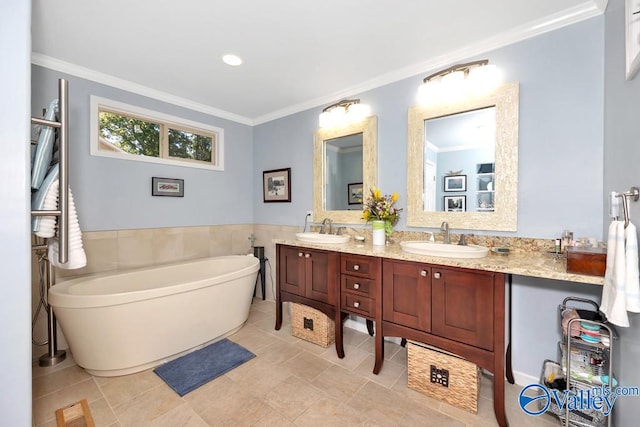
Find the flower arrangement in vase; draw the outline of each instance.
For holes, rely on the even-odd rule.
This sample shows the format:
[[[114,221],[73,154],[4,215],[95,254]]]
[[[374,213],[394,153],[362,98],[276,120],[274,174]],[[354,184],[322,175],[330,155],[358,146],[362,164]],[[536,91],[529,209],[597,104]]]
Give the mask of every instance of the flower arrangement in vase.
[[[395,192],[390,195],[383,195],[379,189],[372,189],[363,206],[363,213],[362,218],[368,222],[374,222],[373,226],[374,232],[374,244],[376,244],[375,231],[378,227],[375,221],[383,221],[384,234],[388,237],[392,235],[393,227],[399,219],[401,208],[397,208],[395,205],[399,197]]]

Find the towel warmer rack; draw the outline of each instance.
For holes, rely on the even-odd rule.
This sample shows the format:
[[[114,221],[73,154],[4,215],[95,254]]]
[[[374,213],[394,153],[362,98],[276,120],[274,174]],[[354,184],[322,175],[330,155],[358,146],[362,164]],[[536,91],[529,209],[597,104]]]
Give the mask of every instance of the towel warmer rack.
[[[615,197],[618,197],[622,199],[623,211],[624,219],[624,223],[625,229],[629,224],[630,220],[629,216],[630,216],[629,212],[628,199],[630,199],[633,201],[638,201],[640,198],[640,190],[638,187],[632,186],[628,192],[620,193],[615,193]]]
[[[68,202],[69,198],[68,171],[68,82],[64,79],[58,79],[58,98],[59,106],[58,121],[47,120],[35,117],[31,117],[31,123],[56,128],[59,132],[59,187],[58,210],[31,210],[31,216],[58,216],[58,228],[59,246],[58,261],[65,264],[68,260]],[[66,351],[57,349],[57,332],[55,316],[52,309],[47,303],[45,308],[47,312],[48,340],[48,352],[39,358],[39,366],[52,366],[64,360],[66,356]],[[49,260],[45,256],[47,290],[55,284],[54,270]],[[32,246],[32,250],[46,250],[48,245],[37,242]]]

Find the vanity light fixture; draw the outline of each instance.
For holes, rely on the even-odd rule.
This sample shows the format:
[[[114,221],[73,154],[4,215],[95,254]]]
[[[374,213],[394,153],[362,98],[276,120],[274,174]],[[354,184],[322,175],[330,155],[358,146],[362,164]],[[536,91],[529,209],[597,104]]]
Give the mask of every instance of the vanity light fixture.
[[[360,121],[369,116],[371,111],[369,106],[365,104],[360,104],[360,99],[353,99],[351,100],[342,100],[323,109],[319,117],[319,125],[321,128],[338,127],[346,125],[350,123],[355,123]]]
[[[501,78],[501,74],[497,67],[485,59],[466,63],[458,64],[432,74],[423,79],[423,83],[419,88],[418,97],[419,103],[432,103],[449,100],[454,101],[459,99],[467,93],[478,93],[487,92],[495,88],[500,82]]]

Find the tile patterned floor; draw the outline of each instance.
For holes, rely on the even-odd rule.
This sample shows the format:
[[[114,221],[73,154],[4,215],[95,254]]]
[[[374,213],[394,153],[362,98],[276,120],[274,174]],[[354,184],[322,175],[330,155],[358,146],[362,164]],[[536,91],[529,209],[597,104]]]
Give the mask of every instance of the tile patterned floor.
[[[127,376],[108,378],[93,377],[77,366],[70,357],[59,365],[49,368],[33,367],[33,426],[56,427],[54,410],[86,398],[97,426],[166,426],[170,427],[235,426],[494,426],[491,377],[483,376],[480,394],[478,415],[474,415],[407,388],[406,349],[388,341],[385,350],[386,361],[379,375],[372,375],[374,340],[366,334],[345,328],[345,359],[337,359],[334,347],[324,348],[293,337],[290,332],[290,320],[286,317],[281,331],[274,331],[275,303],[256,299],[253,303],[250,316],[245,326],[229,338],[254,352],[257,357],[181,398],[150,370]],[[548,415],[529,417],[518,408],[517,399],[520,387],[507,384],[506,398],[508,418],[512,426],[553,426],[559,423]]]

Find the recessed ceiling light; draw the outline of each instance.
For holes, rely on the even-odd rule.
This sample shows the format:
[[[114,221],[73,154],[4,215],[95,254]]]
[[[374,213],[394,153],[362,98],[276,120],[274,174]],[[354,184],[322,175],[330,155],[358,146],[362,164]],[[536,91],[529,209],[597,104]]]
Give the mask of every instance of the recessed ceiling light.
[[[222,57],[223,62],[224,62],[229,65],[233,66],[237,66],[241,64],[242,64],[242,59],[239,57],[235,55],[231,54],[227,54]]]

